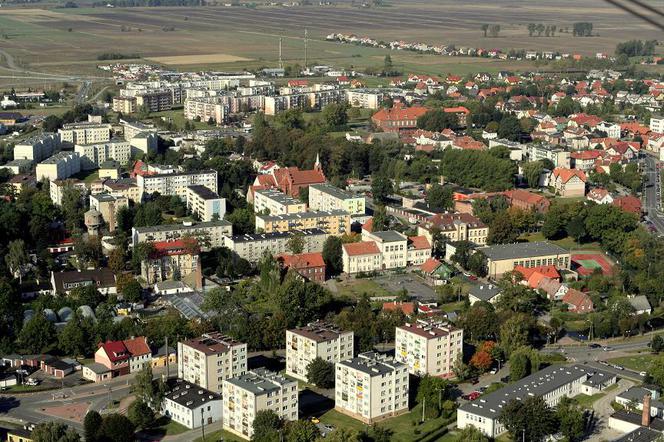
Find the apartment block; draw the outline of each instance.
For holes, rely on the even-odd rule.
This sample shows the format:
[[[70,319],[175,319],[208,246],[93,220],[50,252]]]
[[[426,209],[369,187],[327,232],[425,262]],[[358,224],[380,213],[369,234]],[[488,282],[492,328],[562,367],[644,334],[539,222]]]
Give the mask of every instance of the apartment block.
[[[399,232],[393,231],[368,232],[363,229],[362,236],[362,241],[374,241],[381,254],[382,264],[382,268],[387,269],[402,268],[408,266],[408,238]]]
[[[343,331],[331,324],[318,321],[304,326],[286,331],[286,374],[306,382],[307,378],[307,367],[314,359],[319,358],[331,363],[335,363],[347,359],[351,359],[354,355],[354,333],[350,331]]]
[[[347,89],[345,92],[347,101],[352,107],[356,107],[375,110],[380,108],[383,102],[384,96],[383,92],[364,89]]]
[[[209,425],[222,419],[222,399],[220,395],[207,389],[202,389],[198,386],[180,379],[177,379],[167,384],[167,390],[164,396],[163,407],[163,415],[168,417],[172,420],[190,429],[200,428],[203,425]]]
[[[364,196],[352,194],[327,183],[320,184],[310,184],[308,197],[309,201],[309,209],[313,211],[329,211],[340,210],[345,211],[353,215],[364,215],[366,201]]]
[[[359,242],[342,244],[342,255],[343,271],[348,274],[367,273],[378,271],[382,269],[382,256],[380,251],[374,241],[361,241]]]
[[[135,96],[137,109],[145,108],[150,112],[159,112],[169,110],[173,107],[173,94],[167,90],[148,90],[150,91],[140,92]]]
[[[211,332],[196,338],[178,342],[178,378],[192,383],[216,393],[221,393],[223,380],[243,375],[247,372],[247,344],[239,342],[217,332]]]
[[[135,247],[142,242],[158,242],[163,241],[176,240],[186,236],[195,238],[200,246],[202,251],[207,251],[212,248],[225,246],[224,237],[232,235],[232,224],[224,219],[215,221],[194,223],[190,222],[185,222],[181,224],[171,224],[132,228],[132,246]]]
[[[36,176],[37,180],[47,179],[50,181],[60,180],[65,179],[80,172],[81,168],[81,163],[79,153],[68,151],[61,151],[36,165]]]
[[[356,358],[335,363],[335,410],[368,424],[408,412],[409,378],[407,366],[386,355],[373,352],[359,354]]]
[[[127,114],[136,113],[137,109],[136,97],[124,96],[113,96],[112,109],[113,111],[118,113]]]
[[[289,252],[287,246],[291,237],[295,235],[301,235],[304,240],[304,246],[303,253],[322,252],[324,243],[329,235],[323,229],[306,229],[304,230],[295,230],[287,232],[279,232],[225,236],[223,245],[233,251],[235,255],[251,262],[257,262],[267,253],[276,255]]]
[[[90,195],[90,208],[100,212],[103,220],[106,224],[109,232],[114,231],[117,225],[117,219],[116,217],[120,209],[124,207],[128,207],[128,199],[123,195],[116,195],[105,193],[100,193],[98,194]]]
[[[138,121],[130,121],[120,120],[120,123],[123,128],[123,132],[125,140],[130,140],[135,137],[139,134],[146,132],[151,133],[156,133],[158,129],[151,124],[145,124]]]
[[[395,339],[395,359],[405,364],[408,368],[409,373],[420,376],[426,375],[448,377],[452,377],[454,365],[458,358],[463,356],[463,330],[444,323],[418,321],[416,324],[407,323],[396,328]]]
[[[78,123],[65,124],[58,132],[61,137],[61,141],[74,145],[81,144],[80,145],[101,143],[110,141],[111,137],[111,124],[98,123],[94,122],[82,122]]]
[[[121,178],[119,179],[108,179],[103,181],[103,190],[110,193],[119,194],[123,195],[132,203],[140,203],[140,190],[135,179],[127,178]]]
[[[291,197],[275,189],[268,189],[264,190],[258,190],[254,191],[254,213],[266,213],[269,215],[284,215],[298,213],[302,213],[307,211],[307,207],[306,203]]]
[[[61,146],[61,138],[59,133],[44,133],[19,142],[13,148],[14,160],[29,160],[35,162],[39,162],[53,155]]]
[[[331,235],[335,235],[339,236],[350,232],[351,221],[349,212],[336,210],[334,211],[325,211],[315,212],[311,211],[284,215],[260,215],[256,216],[256,230],[267,233],[278,232],[286,232],[296,230],[319,228]]]
[[[327,90],[322,90],[304,93],[298,93],[275,96],[265,96],[265,115],[275,115],[281,112],[291,109],[301,109],[307,107],[314,109],[321,109],[329,104],[341,102],[345,100],[345,95],[343,91],[336,89],[331,89]]]
[[[101,164],[109,160],[113,160],[121,164],[125,165],[129,163],[131,156],[131,147],[129,142],[124,140],[114,139],[106,142],[82,145],[78,144],[74,146],[74,151],[80,155],[81,161],[81,170],[89,170],[99,168]]]
[[[201,221],[211,221],[214,219],[223,219],[226,211],[226,202],[225,198],[220,198],[217,193],[204,186],[199,185],[187,186],[186,195],[186,203],[188,208],[192,213],[196,214]]]
[[[259,368],[240,376],[223,381],[223,429],[247,440],[251,439],[253,435],[253,423],[257,412],[264,410],[272,410],[281,418],[286,421],[296,421],[298,417],[298,391],[297,382],[263,368]]]
[[[229,107],[225,104],[217,97],[199,97],[197,98],[186,98],[184,105],[184,115],[187,120],[199,119],[200,121],[207,122],[211,120],[215,122],[215,124],[220,125],[226,121],[229,111]]]
[[[146,175],[137,175],[137,183],[141,192],[141,198],[146,195],[150,195],[156,192],[162,195],[176,195],[186,201],[187,187],[194,185],[202,185],[217,193],[217,172],[213,170],[208,171],[177,173]]]
[[[654,116],[650,118],[650,123],[649,127],[651,132],[660,133],[664,133],[664,116]]]
[[[88,190],[86,186],[82,181],[75,179],[67,179],[63,180],[55,180],[50,182],[49,189],[50,198],[54,205],[58,206],[62,205],[63,196],[68,188],[74,188],[78,189],[81,193],[82,198],[82,202],[84,202],[84,198],[87,196]]]
[[[432,230],[436,230],[450,242],[465,241],[469,241],[477,245],[486,245],[489,231],[489,227],[476,217],[467,213],[453,213],[449,214],[437,214],[429,218],[418,226],[418,235],[424,235],[431,244],[433,240]]]

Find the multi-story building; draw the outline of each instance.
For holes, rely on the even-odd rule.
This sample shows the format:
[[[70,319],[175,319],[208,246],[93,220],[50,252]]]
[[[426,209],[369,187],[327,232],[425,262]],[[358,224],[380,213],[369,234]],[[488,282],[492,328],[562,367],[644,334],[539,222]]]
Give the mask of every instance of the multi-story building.
[[[150,124],[145,124],[138,121],[130,121],[120,120],[120,123],[123,128],[123,132],[125,140],[130,140],[134,138],[139,134],[146,132],[151,133],[157,133],[157,129],[154,125]]]
[[[564,197],[581,197],[585,196],[587,177],[585,173],[581,170],[556,167],[551,173],[548,181],[549,185],[553,187],[557,193]]]
[[[176,379],[168,383],[162,406],[162,414],[168,417],[172,420],[190,429],[200,428],[203,425],[207,426],[222,419],[222,399],[220,394],[214,392],[180,379]]]
[[[136,97],[131,96],[114,96],[112,104],[112,111],[123,114],[127,114],[136,113],[137,109]]]
[[[335,406],[336,410],[368,424],[372,424],[377,421],[408,412],[409,380],[408,370],[406,365],[387,356],[372,352],[360,354],[355,358],[335,363]]]
[[[386,269],[403,268],[407,266],[408,262],[408,238],[404,235],[395,231],[390,231],[368,232],[363,229],[362,236],[362,240],[375,242],[381,254],[382,263],[381,268]]]
[[[282,268],[288,270],[293,270],[303,277],[311,281],[322,283],[326,280],[326,265],[322,255],[320,252],[312,252],[314,253],[285,254],[277,255],[277,260]]]
[[[407,264],[413,266],[420,266],[432,257],[432,247],[428,239],[424,236],[412,236],[408,237],[407,248]]]
[[[167,174],[137,175],[137,183],[141,192],[141,199],[146,195],[150,195],[156,192],[162,195],[178,195],[181,199],[186,200],[187,188],[193,185],[201,185],[206,187],[212,191],[217,193],[217,172],[213,170],[206,171],[171,173]]]
[[[15,175],[20,174],[26,173],[30,171],[32,167],[33,161],[28,159],[16,159],[10,161],[3,165],[0,165],[0,169],[5,169]]]
[[[182,239],[159,242],[152,243],[153,247],[153,251],[146,259],[141,262],[141,276],[146,280],[148,284],[153,285],[159,282],[170,280],[179,280],[183,281],[193,288],[198,289],[202,289],[202,273],[198,243],[192,238],[182,238]]]
[[[298,391],[297,382],[263,368],[259,368],[242,375],[228,379],[223,382],[223,429],[247,440],[251,439],[254,433],[253,424],[257,412],[265,410],[272,410],[282,419],[286,421],[296,421],[298,417]]]
[[[350,232],[351,221],[349,212],[340,210],[326,211],[314,212],[312,211],[282,215],[256,215],[255,220],[256,228],[257,232],[263,232],[267,233],[278,232],[288,232],[294,230],[299,230],[319,228],[331,235],[342,235]]]
[[[221,198],[217,193],[202,185],[187,186],[186,195],[186,203],[189,210],[196,215],[201,220],[206,222],[215,219],[223,219],[226,212],[226,202],[225,198]]]
[[[109,341],[99,344],[99,348],[95,353],[95,363],[100,364],[111,370],[113,377],[141,371],[145,366],[150,364],[152,353],[145,337],[142,336],[129,339],[117,341]]]
[[[99,211],[103,220],[106,224],[109,232],[113,232],[116,228],[116,217],[119,211],[124,207],[128,207],[128,199],[123,195],[117,195],[105,193],[96,194],[90,195],[90,208]]]
[[[67,189],[72,188],[79,190],[81,194],[82,202],[84,202],[85,197],[87,197],[88,190],[86,185],[82,181],[75,179],[67,179],[63,180],[59,180],[51,181],[49,187],[49,192],[52,203],[57,206],[61,206],[62,204],[63,197]]]
[[[337,326],[320,321],[307,325],[286,331],[286,374],[306,382],[307,378],[307,367],[314,359],[319,358],[333,364],[342,360],[354,358],[354,333],[350,331],[342,331]]]
[[[247,344],[239,342],[218,332],[211,332],[196,338],[178,342],[178,378],[192,383],[216,393],[221,393],[223,380],[242,375],[247,372]]]
[[[135,96],[137,109],[145,108],[150,112],[159,112],[169,110],[172,108],[173,102],[173,94],[167,90],[148,90],[150,91],[140,92]]]
[[[261,213],[265,213],[269,215],[282,215],[298,213],[302,213],[307,211],[307,207],[306,203],[291,197],[275,189],[267,189],[263,190],[254,190],[254,212],[258,214]]]
[[[272,96],[265,96],[264,110],[266,115],[275,115],[281,112],[291,109],[302,109],[308,107],[319,110],[331,103],[337,103],[345,100],[345,95],[344,91],[337,89],[322,90],[300,93],[293,93],[284,95]]]
[[[81,168],[81,163],[79,153],[68,151],[62,151],[44,160],[36,166],[36,176],[37,180],[47,179],[50,181],[60,180],[65,179],[80,172]]]
[[[349,89],[345,90],[347,102],[353,107],[356,107],[375,110],[380,108],[383,102],[384,94],[380,91],[364,89]]]
[[[131,178],[121,178],[119,179],[108,179],[103,181],[103,190],[110,193],[123,195],[132,203],[140,203],[140,189],[136,183],[136,180]]]
[[[431,244],[433,240],[432,229],[437,229],[449,242],[468,241],[478,245],[485,245],[487,240],[489,229],[487,225],[477,218],[467,213],[454,213],[452,214],[437,214],[431,217],[426,221],[418,225],[418,235],[422,235],[426,237]]]
[[[550,160],[554,165],[556,167],[564,167],[569,168],[571,163],[571,153],[564,149],[548,144],[533,143],[526,145],[526,151],[530,161],[538,161],[546,159]]]
[[[664,133],[664,116],[653,116],[650,120],[650,126],[649,124],[650,131],[657,133]]]
[[[368,273],[381,270],[382,266],[382,256],[377,244],[373,241],[361,241],[359,242],[342,244],[342,254],[343,272],[349,274],[364,273]]]
[[[60,134],[54,133],[44,133],[19,142],[13,148],[14,160],[29,160],[33,162],[39,162],[53,155],[56,151],[60,149],[61,143],[61,139]]]
[[[354,215],[364,215],[366,201],[364,196],[351,194],[351,193],[326,183],[320,184],[313,184],[309,186],[309,192],[308,196],[309,204],[309,209],[313,211],[325,211],[342,210]]]
[[[110,141],[111,137],[111,124],[107,124],[94,122],[82,122],[76,123],[66,124],[60,129],[58,131],[61,137],[61,141],[73,145],[82,144],[80,145],[102,143]]]
[[[132,228],[132,247],[136,247],[140,242],[148,242],[176,240],[185,237],[192,237],[196,239],[202,251],[207,251],[212,248],[221,247],[225,245],[224,237],[232,235],[232,224],[224,220],[219,220],[215,221],[203,222],[198,223],[186,222],[179,224],[171,224]]]
[[[74,151],[80,155],[81,161],[81,170],[88,170],[98,168],[106,161],[113,160],[123,165],[128,164],[131,157],[131,147],[129,142],[124,140],[114,139],[107,142],[83,145],[78,144],[74,147]]]
[[[329,235],[323,229],[307,229],[305,230],[295,230],[287,232],[278,232],[254,234],[231,235],[224,237],[223,245],[232,251],[237,256],[252,262],[258,262],[267,252],[274,256],[289,252],[288,245],[290,238],[296,235],[300,235],[304,241],[303,253],[322,252],[324,243]]]
[[[570,269],[571,260],[571,256],[569,251],[557,245],[547,242],[528,242],[524,243],[520,243],[496,245],[488,246],[476,249],[484,254],[487,259],[487,264],[488,276],[492,278],[497,279],[505,273],[513,270],[517,265],[528,268],[548,265],[552,265],[559,269]]]
[[[200,97],[196,98],[186,98],[184,105],[184,115],[187,120],[193,120],[198,119],[203,122],[214,121],[214,123],[219,125],[225,122],[229,113],[229,106],[223,102],[219,97]]]
[[[409,373],[420,376],[426,375],[448,377],[452,377],[454,365],[459,358],[463,356],[463,331],[448,324],[418,321],[416,324],[408,323],[402,326],[396,327],[395,340],[395,359],[407,365]]]
[[[511,400],[521,400],[526,397],[538,396],[542,397],[549,407],[555,407],[563,397],[573,397],[579,394],[593,395],[616,383],[616,375],[602,371],[590,366],[577,364],[572,366],[554,364],[503,388],[482,396],[481,400],[472,401],[461,406],[457,411],[457,427],[461,429],[471,426],[475,427],[488,437],[495,438],[507,431],[504,425],[500,420],[500,416],[503,409]]]
[[[372,116],[372,121],[376,126],[380,128],[385,132],[414,132],[417,128],[417,119],[426,113],[429,109],[419,106],[406,107],[401,104],[396,104],[391,109],[381,109]]]

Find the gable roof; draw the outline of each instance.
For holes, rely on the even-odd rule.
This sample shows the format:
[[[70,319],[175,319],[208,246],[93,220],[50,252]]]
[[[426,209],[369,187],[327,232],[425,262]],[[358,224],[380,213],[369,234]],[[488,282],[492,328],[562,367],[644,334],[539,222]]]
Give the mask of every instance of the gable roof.
[[[122,341],[124,345],[132,357],[139,356],[147,354],[151,354],[151,350],[149,346],[145,337],[140,336]]]
[[[374,241],[362,241],[360,242],[343,244],[343,248],[348,256],[356,256],[376,254],[380,254],[378,247]]]
[[[437,259],[432,257],[427,260],[420,266],[420,270],[425,273],[432,273],[442,265],[442,263],[438,260]]]
[[[410,236],[412,237],[408,237],[409,242],[408,246],[418,250],[422,250],[431,249],[431,246],[426,236]]]
[[[282,261],[285,267],[296,269],[303,269],[313,267],[326,267],[321,253],[304,253],[291,255],[285,254],[278,255],[277,259]]]
[[[387,302],[383,303],[383,310],[388,311],[402,311],[406,315],[412,315],[415,310],[415,302],[403,302],[395,301],[393,302]]]
[[[415,120],[426,113],[428,109],[424,107],[418,106],[406,107],[400,106],[396,106],[389,109],[381,109],[372,116],[373,121],[392,121],[411,120]]]
[[[126,360],[131,356],[127,348],[122,341],[108,341],[99,345],[104,351],[108,357],[111,362],[117,362]]]
[[[552,173],[555,178],[560,178],[563,183],[568,183],[574,176],[578,177],[584,184],[587,180],[586,174],[582,170],[576,169],[559,168],[555,168]]]
[[[575,289],[570,288],[564,296],[562,300],[564,303],[572,305],[577,308],[584,304],[590,303],[591,309],[593,302],[587,294]]]

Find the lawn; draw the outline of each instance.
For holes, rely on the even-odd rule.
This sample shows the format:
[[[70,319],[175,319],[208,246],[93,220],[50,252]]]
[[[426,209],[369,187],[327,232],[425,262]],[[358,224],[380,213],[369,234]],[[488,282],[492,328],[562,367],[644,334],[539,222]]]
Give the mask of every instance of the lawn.
[[[648,370],[651,364],[657,357],[657,355],[649,354],[643,354],[641,355],[628,356],[610,359],[609,362],[615,364],[620,365],[626,368],[639,372]]]
[[[224,430],[220,430],[205,435],[205,441],[209,442],[210,441],[217,441],[222,440],[223,436],[223,441],[228,442],[246,442],[246,441]],[[204,438],[200,437],[196,439],[195,438],[194,442],[203,442]]]
[[[461,301],[459,302],[455,302],[443,304],[440,305],[440,309],[445,312],[451,312],[457,310],[462,310],[465,303],[465,301]]]
[[[80,180],[87,184],[89,184],[93,182],[94,181],[99,179],[99,174],[98,170],[92,170],[88,171],[82,171],[77,174],[73,175],[71,178],[79,179]]]
[[[579,404],[580,407],[587,409],[592,409],[594,403],[601,398],[607,393],[601,392],[590,396],[589,395],[581,394],[574,397],[575,401]]]
[[[371,296],[369,297],[388,296],[395,294],[388,291],[377,283],[370,279],[356,279],[348,282],[337,283],[338,291],[338,296],[347,296],[353,298],[358,298],[364,294]]]
[[[168,436],[177,435],[185,432],[190,430],[188,428],[176,422],[165,416],[162,416],[155,422],[155,426],[144,431],[146,433],[151,435],[160,436]]]
[[[573,238],[569,237],[564,238],[557,240],[549,240],[545,238],[540,232],[535,233],[525,234],[520,237],[520,239],[529,242],[547,241],[569,250],[601,250],[600,244],[597,242],[582,243],[579,245]]]
[[[378,425],[392,431],[392,440],[405,442],[412,441],[438,441],[446,432],[446,426],[457,418],[455,415],[446,419],[442,418],[430,419],[421,424],[419,422],[421,415],[421,406],[416,406],[408,413],[379,422]],[[361,422],[336,411],[337,410],[331,410],[320,417],[321,422],[334,426],[336,429],[340,427],[357,430],[362,430],[368,427]]]

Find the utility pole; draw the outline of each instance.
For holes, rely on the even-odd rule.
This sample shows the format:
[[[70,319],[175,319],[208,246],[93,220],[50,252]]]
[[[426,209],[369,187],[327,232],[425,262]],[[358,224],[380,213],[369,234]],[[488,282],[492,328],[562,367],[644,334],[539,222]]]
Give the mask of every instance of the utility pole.
[[[279,68],[282,69],[283,69],[282,52],[282,39],[280,36],[279,41]]]
[[[308,58],[308,32],[307,28],[305,28],[304,33],[304,66],[305,70],[307,70]]]
[[[205,426],[204,417],[204,409],[202,406],[201,411],[201,424],[202,438],[203,442],[205,441],[204,424]]]
[[[420,421],[424,422],[425,421],[425,417],[426,401],[426,397],[423,398],[422,415],[422,420]]]
[[[166,361],[166,378],[167,382],[169,378],[169,368],[170,353],[168,343],[168,335],[166,335],[165,338]]]

